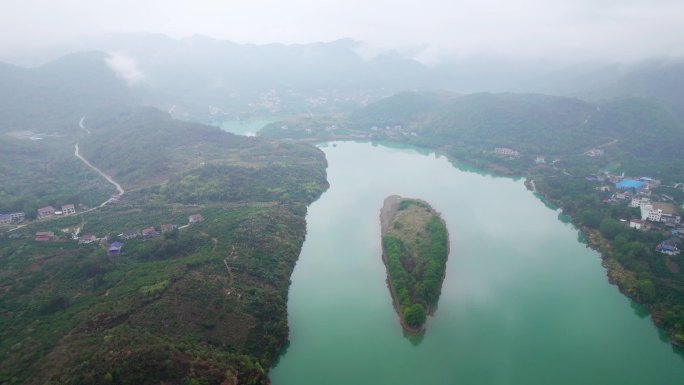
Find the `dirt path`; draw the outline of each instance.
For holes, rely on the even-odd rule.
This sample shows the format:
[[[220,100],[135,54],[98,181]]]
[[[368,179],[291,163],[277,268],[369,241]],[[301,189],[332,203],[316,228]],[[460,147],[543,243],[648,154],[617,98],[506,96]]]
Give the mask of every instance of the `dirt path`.
[[[223,258],[223,262],[226,269],[228,273],[229,278],[229,282],[228,284],[231,290],[227,290],[226,293],[227,295],[231,295],[233,286],[234,279],[234,275],[232,271],[232,269],[228,262],[229,259],[233,259],[233,260],[237,258],[237,253],[236,255],[234,244],[231,249],[231,251],[229,255]],[[237,293],[236,293],[238,300],[241,299],[241,294]]]
[[[614,139],[610,141],[597,146],[595,146],[587,150],[581,154],[579,155],[584,155],[588,154],[591,150],[595,149],[599,149],[607,147],[612,145],[618,142],[620,140],[618,139]]]
[[[597,148],[603,148],[614,144],[618,142],[620,140],[616,139],[613,139],[612,141],[605,143],[601,145],[594,147]]]
[[[125,191],[120,184],[113,180],[110,176],[106,174],[98,168],[93,165],[79,153],[79,146],[77,142],[74,148],[75,148],[74,155],[86,164],[87,166],[95,171],[107,180],[110,184],[114,185],[118,192],[119,197],[123,195]]]
[[[90,130],[85,127],[84,124],[85,116],[84,116],[80,119],[79,123],[79,127],[87,132],[88,136],[89,135],[91,134]]]
[[[107,180],[110,184],[114,185],[118,192],[118,193],[107,200],[97,207],[87,211],[91,211],[97,208],[100,208],[110,203],[119,199],[123,194],[124,196],[125,191],[120,184],[113,180],[110,176],[106,174],[98,168],[93,165],[79,153],[79,146],[77,142],[74,148],[75,148],[74,155],[90,168],[95,171]]]

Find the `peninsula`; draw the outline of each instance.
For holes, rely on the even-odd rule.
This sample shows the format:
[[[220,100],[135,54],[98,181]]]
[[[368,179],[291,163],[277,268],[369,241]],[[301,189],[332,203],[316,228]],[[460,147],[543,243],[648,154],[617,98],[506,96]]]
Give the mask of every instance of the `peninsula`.
[[[387,279],[395,309],[399,316],[401,324],[405,331],[414,333],[423,330],[427,315],[432,314],[438,301],[445,272],[446,263],[449,252],[448,234],[445,223],[437,212],[425,201],[392,195],[386,198],[380,214],[382,235],[383,260],[387,269]]]

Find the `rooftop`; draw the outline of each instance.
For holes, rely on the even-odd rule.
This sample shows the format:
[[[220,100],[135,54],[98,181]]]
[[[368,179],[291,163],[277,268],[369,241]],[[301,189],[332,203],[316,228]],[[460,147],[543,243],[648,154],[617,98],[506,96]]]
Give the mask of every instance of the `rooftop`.
[[[651,202],[651,204],[653,208],[653,210],[660,210],[663,214],[674,215],[677,213],[677,209],[675,205],[671,203],[667,202]]]
[[[616,183],[615,187],[621,189],[626,189],[630,188],[639,189],[643,188],[646,184],[642,181],[631,179],[624,179],[617,183]]]

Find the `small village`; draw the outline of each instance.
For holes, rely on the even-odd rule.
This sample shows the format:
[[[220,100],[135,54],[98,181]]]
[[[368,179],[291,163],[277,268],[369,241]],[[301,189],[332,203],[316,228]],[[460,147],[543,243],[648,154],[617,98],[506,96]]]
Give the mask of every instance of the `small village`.
[[[102,247],[107,248],[107,254],[111,256],[120,255],[123,247],[123,241],[132,240],[139,238],[144,240],[154,238],[171,231],[183,229],[189,226],[201,223],[204,219],[202,215],[197,213],[189,216],[187,224],[182,226],[167,223],[161,225],[157,228],[153,226],[146,227],[142,229],[134,229],[126,230],[116,236],[114,242],[108,233],[100,237],[93,234],[87,234],[79,235],[80,229],[79,227],[66,238],[60,237],[52,231],[39,231],[35,233],[34,240],[38,242],[47,242],[68,239],[76,241],[80,244],[90,244],[97,243]],[[42,207],[37,210],[37,220],[39,221],[78,214],[73,204],[61,205],[62,211],[57,211],[51,206]],[[10,214],[0,214],[0,225],[18,225],[27,221],[24,211]],[[9,237],[19,237],[19,234],[13,234]],[[63,229],[64,232],[69,233],[71,229]]]
[[[77,213],[76,205],[72,204],[66,204],[61,206],[61,211],[57,210],[52,206],[47,206],[37,209],[36,220],[42,220],[51,219],[66,216],[73,215]],[[15,213],[4,214],[0,214],[0,225],[18,225],[24,223],[27,219],[25,212],[13,212]]]
[[[613,175],[605,172],[588,179],[599,183],[595,190],[606,192],[612,192],[611,196],[603,200],[603,204],[622,205],[639,210],[639,216],[635,218],[623,218],[619,220],[631,228],[642,231],[657,230],[669,232],[672,237],[656,245],[656,251],[671,256],[678,255],[680,251],[679,246],[684,238],[684,230],[679,213],[679,208],[673,197],[666,194],[657,194],[652,191],[661,185],[661,181],[648,177],[629,177]]]
[[[679,213],[679,208],[684,209],[684,204],[680,206],[676,203],[674,197],[664,194],[657,194],[652,191],[661,185],[661,181],[656,179],[644,176],[640,177],[627,177],[623,175],[614,175],[608,172],[601,172],[596,175],[586,179],[597,183],[595,190],[605,192],[612,192],[611,196],[603,200],[603,204],[622,205],[639,209],[639,216],[632,218],[623,218],[619,221],[632,228],[640,231],[661,230],[667,232],[673,236],[656,245],[655,250],[668,256],[680,255],[680,246],[684,239],[684,230]],[[494,153],[503,156],[515,158],[521,156],[520,152],[510,148],[496,147]],[[605,152],[600,148],[593,148],[582,154],[589,157],[601,157]],[[533,162],[537,165],[547,165],[544,156],[537,156]],[[674,188],[684,188],[684,184],[677,184]],[[554,165],[561,160],[555,159],[549,165]]]

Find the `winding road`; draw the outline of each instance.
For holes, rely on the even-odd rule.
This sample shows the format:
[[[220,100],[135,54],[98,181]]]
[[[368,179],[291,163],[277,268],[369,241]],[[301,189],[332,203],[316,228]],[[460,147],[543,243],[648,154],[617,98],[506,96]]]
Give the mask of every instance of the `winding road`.
[[[98,206],[86,211],[91,211],[95,209],[100,208],[110,203],[118,200],[125,192],[121,185],[112,179],[111,177],[95,166],[82,156],[79,151],[79,145],[77,142],[74,146],[74,155],[79,159],[87,166],[95,171],[104,178],[111,184],[116,188],[118,193],[114,195],[104,202]],[[84,125],[85,115],[79,122],[79,126],[89,134],[90,132]]]
[[[122,196],[125,192],[125,191],[120,184],[113,180],[110,176],[106,174],[98,168],[93,165],[79,153],[79,147],[78,142],[75,147],[74,155],[82,161],[89,167],[98,173],[103,177],[110,183],[114,185],[118,191],[117,197]]]

